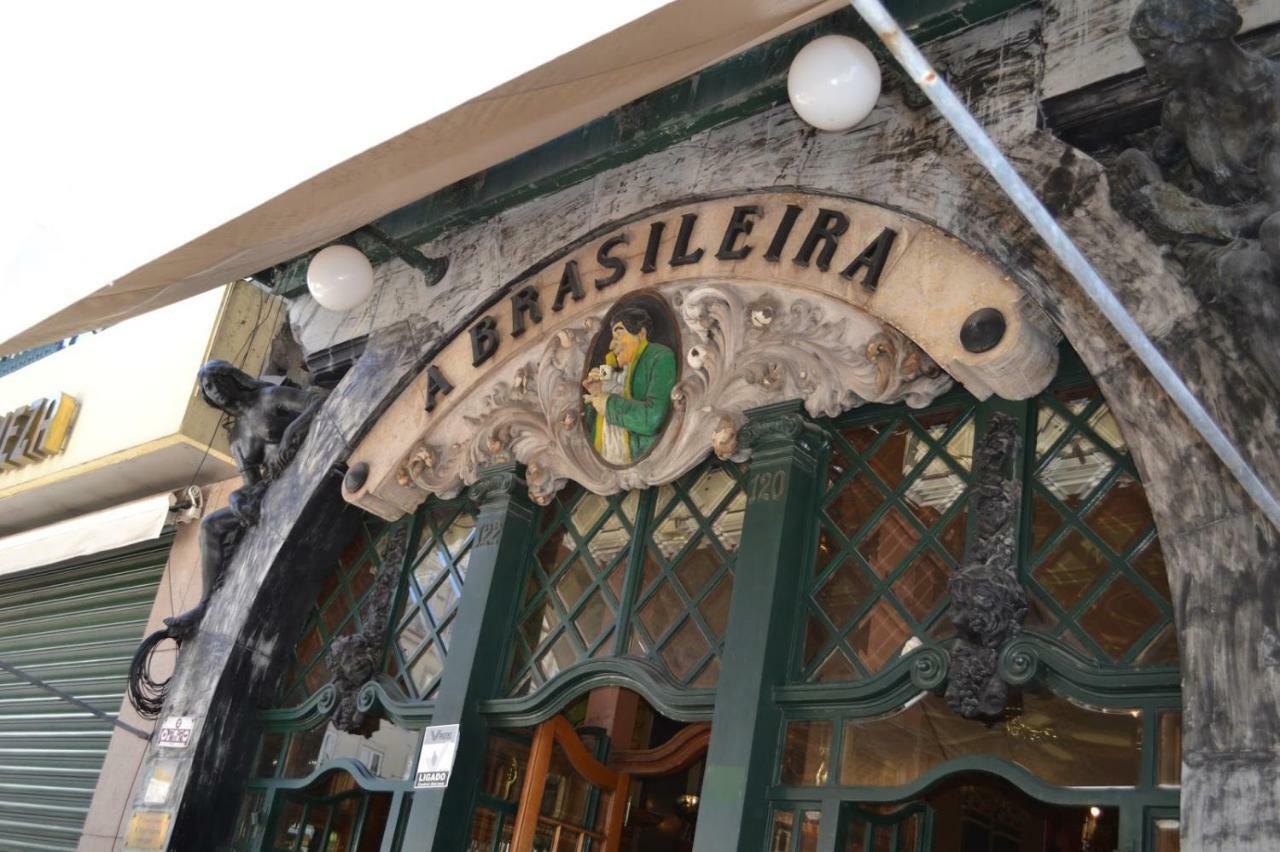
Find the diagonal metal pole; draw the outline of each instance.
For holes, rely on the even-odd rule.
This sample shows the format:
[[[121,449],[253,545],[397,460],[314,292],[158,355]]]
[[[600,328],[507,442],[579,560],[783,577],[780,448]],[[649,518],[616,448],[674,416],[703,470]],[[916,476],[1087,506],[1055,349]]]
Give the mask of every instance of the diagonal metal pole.
[[[56,687],[0,659],[0,669],[5,671],[26,682],[50,693],[63,700],[144,740],[150,740],[150,734],[96,708],[84,701],[63,691]]]
[[[878,0],[850,0],[852,5],[961,138],[1092,301],[1096,305],[1246,491],[1273,525],[1280,530],[1280,502],[1173,368],[1017,172],[964,105]]]

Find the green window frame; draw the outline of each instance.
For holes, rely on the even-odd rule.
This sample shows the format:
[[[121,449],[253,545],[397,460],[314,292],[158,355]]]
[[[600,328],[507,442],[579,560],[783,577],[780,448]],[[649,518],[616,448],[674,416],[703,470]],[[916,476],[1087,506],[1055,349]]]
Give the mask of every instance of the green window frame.
[[[531,557],[527,561],[508,668],[508,695],[527,698],[547,686],[569,668],[593,659],[641,661],[657,677],[694,693],[712,692],[718,680],[733,581],[733,569],[746,501],[744,468],[732,462],[712,459],[672,483],[657,488],[600,497],[570,484],[545,507]],[[604,537],[627,539],[620,546],[598,544]]]
[[[946,778],[974,771],[994,774],[1048,804],[1118,807],[1122,843],[1146,849],[1177,820],[1180,707],[1180,681],[1172,610],[1162,554],[1138,473],[1113,416],[1077,357],[1064,347],[1064,364],[1052,386],[1032,401],[976,400],[960,389],[946,394],[929,407],[869,406],[820,423],[830,441],[827,475],[815,508],[813,542],[794,624],[788,683],[774,691],[783,714],[771,800],[780,810],[820,807],[835,815],[861,805],[918,804],[924,791]],[[1090,709],[1132,715],[1133,769],[1130,786],[1099,789],[1050,784],[1020,766],[988,753],[965,754],[931,766],[905,784],[879,786],[857,785],[839,771],[849,732],[874,719],[892,719],[943,688],[951,630],[945,582],[924,580],[916,585],[937,592],[928,602],[902,594],[903,583],[926,553],[950,573],[962,566],[965,542],[976,532],[971,512],[972,451],[997,410],[1019,422],[1024,444],[1014,469],[1022,484],[1018,546],[1019,576],[1032,603],[1025,628],[1003,655],[1002,670],[1013,684],[1012,700],[1065,701],[1083,715]],[[863,620],[888,609],[877,626],[898,624],[890,647],[864,660],[850,636]],[[937,475],[929,494],[947,493],[951,500],[922,514],[906,500],[930,470]],[[869,554],[867,545],[888,517],[894,519],[892,545]],[[863,493],[848,507],[835,504],[861,478]],[[849,564],[859,573],[838,581],[839,596],[829,589]],[[829,658],[837,652],[845,657],[833,676]],[[824,843],[834,843],[835,831],[828,828]],[[1036,736],[1031,728],[1013,733]]]
[[[434,697],[447,656],[450,632],[464,588],[468,562],[475,540],[475,506],[466,499],[431,499],[414,514],[389,524],[370,516],[363,518],[355,535],[322,585],[277,694],[277,707],[262,713],[263,731],[237,824],[235,850],[275,849],[265,832],[294,804],[301,803],[303,816],[315,808],[324,809],[337,802],[358,799],[357,819],[362,826],[373,796],[388,795],[387,834],[397,838],[404,828],[413,790],[408,765],[384,763],[377,774],[354,756],[331,757],[329,737],[348,736],[328,729],[334,692],[325,654],[334,640],[366,628],[377,580],[386,570],[395,572],[395,593],[386,629],[381,677],[374,684],[385,715],[379,732],[399,738],[402,750],[416,757],[421,729],[431,723]],[[312,792],[338,782],[348,788],[337,795]],[[398,535],[403,537],[403,551],[396,557]]]

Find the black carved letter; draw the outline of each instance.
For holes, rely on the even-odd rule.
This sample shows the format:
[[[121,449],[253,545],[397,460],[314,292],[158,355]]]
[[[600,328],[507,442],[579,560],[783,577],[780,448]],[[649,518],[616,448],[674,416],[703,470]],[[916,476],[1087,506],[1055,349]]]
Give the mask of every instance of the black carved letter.
[[[844,278],[852,280],[858,269],[866,267],[867,271],[863,281],[863,287],[874,293],[897,232],[886,227],[840,274]]]
[[[512,313],[512,337],[520,337],[526,330],[525,319],[526,313],[534,324],[540,324],[543,318],[542,313],[538,300],[538,291],[533,285],[527,285],[513,295],[511,299]]]
[[[796,221],[802,209],[799,205],[789,204],[786,208],[769,246],[764,256],[765,261],[778,262]]]
[[[690,253],[688,249],[693,229],[697,219],[697,213],[687,213],[682,216],[680,227],[672,253],[670,265],[675,266],[689,265],[697,263],[705,253],[701,247]]]
[[[576,261],[570,260],[565,265],[560,282],[553,301],[552,310],[557,313],[563,309],[566,298],[571,296],[575,301],[579,301],[585,297],[584,291]]]
[[[745,259],[752,250],[752,246],[746,245],[735,248],[735,244],[739,236],[745,236],[751,233],[754,223],[750,217],[760,215],[762,209],[757,205],[735,206],[719,249],[715,257],[720,260],[738,260]]]
[[[478,366],[489,359],[497,351],[499,344],[499,339],[496,328],[496,320],[491,316],[486,316],[470,328],[470,335],[473,354],[473,366]]]
[[[627,271],[627,264],[623,259],[613,257],[609,254],[615,247],[629,243],[629,234],[621,233],[610,238],[600,245],[597,254],[597,262],[604,268],[611,270],[610,276],[602,278],[597,278],[594,283],[597,289],[603,289],[621,280]]]
[[[435,409],[437,394],[447,395],[453,390],[453,386],[443,375],[435,365],[430,365],[427,369],[426,401],[425,410],[429,412]]]
[[[656,270],[656,262],[657,254],[665,224],[660,221],[651,223],[649,236],[646,246],[643,263],[641,268],[642,272],[648,273]]]
[[[795,265],[807,267],[819,242],[824,243],[816,264],[821,271],[827,271],[838,244],[838,239],[847,229],[850,221],[844,213],[824,208],[820,208],[811,228],[794,259]]]

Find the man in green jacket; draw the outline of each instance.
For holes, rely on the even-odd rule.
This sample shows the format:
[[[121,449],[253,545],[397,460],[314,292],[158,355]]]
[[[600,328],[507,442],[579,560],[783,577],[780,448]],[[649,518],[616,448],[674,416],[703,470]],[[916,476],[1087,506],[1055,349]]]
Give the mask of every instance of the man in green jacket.
[[[670,395],[677,378],[676,356],[668,346],[649,340],[654,323],[648,312],[638,307],[622,308],[612,320],[610,350],[605,364],[623,370],[621,393],[606,391],[599,367],[592,369],[585,380],[586,426],[596,449],[606,461],[615,464],[629,464],[642,458],[658,439],[665,424],[670,404]],[[612,449],[612,443],[605,440],[605,429],[610,426],[626,430],[622,453]]]

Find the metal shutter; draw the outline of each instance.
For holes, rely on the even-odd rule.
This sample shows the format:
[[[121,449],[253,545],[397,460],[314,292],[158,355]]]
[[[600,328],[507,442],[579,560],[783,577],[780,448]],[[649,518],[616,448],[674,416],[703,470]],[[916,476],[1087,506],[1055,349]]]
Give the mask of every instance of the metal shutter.
[[[0,659],[112,715],[118,714],[124,696],[129,661],[143,634],[172,542],[171,534],[158,539],[67,563],[0,578]],[[7,850],[74,850],[77,846],[113,729],[111,724],[5,672],[0,670],[0,848]]]

